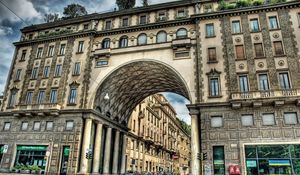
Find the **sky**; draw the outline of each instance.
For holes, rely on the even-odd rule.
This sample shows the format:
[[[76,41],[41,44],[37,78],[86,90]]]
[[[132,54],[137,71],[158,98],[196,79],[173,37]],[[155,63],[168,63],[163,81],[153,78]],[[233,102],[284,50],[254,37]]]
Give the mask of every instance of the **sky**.
[[[21,32],[19,30],[24,27],[29,25],[42,23],[44,22],[43,18],[45,13],[56,13],[60,14],[60,18],[62,16],[63,8],[69,4],[77,3],[85,7],[89,14],[90,13],[98,12],[98,13],[110,11],[117,7],[115,4],[115,0],[0,0],[0,95],[2,95],[4,90],[6,81],[13,56],[15,47],[14,48],[13,42],[19,41]],[[190,125],[190,119],[187,108],[184,106],[190,102],[183,97],[172,93],[163,93],[167,98],[173,106],[178,114],[178,117],[182,119]],[[176,0],[148,0],[149,4],[153,4],[174,1]],[[136,0],[136,6],[141,6],[141,0]]]

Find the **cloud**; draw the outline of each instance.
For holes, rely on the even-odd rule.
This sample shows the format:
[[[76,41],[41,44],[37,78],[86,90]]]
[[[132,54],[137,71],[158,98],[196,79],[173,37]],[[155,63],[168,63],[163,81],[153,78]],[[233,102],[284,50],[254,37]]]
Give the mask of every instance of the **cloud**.
[[[13,34],[13,29],[10,27],[0,26],[0,36],[7,35],[9,35]]]

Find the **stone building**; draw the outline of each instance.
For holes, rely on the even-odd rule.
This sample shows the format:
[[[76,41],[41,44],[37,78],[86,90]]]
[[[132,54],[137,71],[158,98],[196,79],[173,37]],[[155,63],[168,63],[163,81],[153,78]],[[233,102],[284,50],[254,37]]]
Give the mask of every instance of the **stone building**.
[[[126,140],[130,115],[139,103],[149,96],[161,92],[174,92],[187,98],[191,103],[188,107],[192,118],[191,147],[191,173],[196,175],[203,171],[213,174],[228,174],[239,169],[241,174],[299,174],[299,100],[300,92],[299,87],[300,1],[267,0],[265,5],[259,0],[253,0],[251,4],[222,1],[218,4],[215,0],[185,0],[99,14],[95,13],[72,19],[67,19],[50,23],[23,27],[21,40],[15,43],[16,47],[4,95],[0,116],[0,150],[8,144],[8,152],[1,155],[1,170],[9,171],[17,164],[35,164],[52,173],[86,174],[91,172],[105,174],[126,172]],[[208,154],[202,169],[198,155],[203,152]],[[91,152],[92,158],[85,155]]]
[[[190,137],[182,127],[176,117],[176,113],[174,109],[165,98],[162,94],[156,94],[146,98],[146,99],[135,108],[129,120],[128,126],[130,130],[128,135],[126,155],[127,157],[127,171],[148,172],[157,172],[161,171],[168,172],[177,172],[184,175],[189,173],[190,155]]]

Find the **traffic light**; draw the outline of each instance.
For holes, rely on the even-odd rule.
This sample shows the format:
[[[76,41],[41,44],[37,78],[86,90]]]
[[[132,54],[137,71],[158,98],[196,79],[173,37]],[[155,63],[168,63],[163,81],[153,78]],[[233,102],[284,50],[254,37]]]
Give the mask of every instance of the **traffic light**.
[[[202,151],[202,153],[198,153],[197,155],[197,159],[200,160],[207,160],[207,152],[203,153]]]
[[[86,152],[86,159],[92,159],[93,157],[91,148],[90,150],[89,148]]]
[[[203,154],[203,159],[201,160],[207,160],[207,152],[201,154]]]

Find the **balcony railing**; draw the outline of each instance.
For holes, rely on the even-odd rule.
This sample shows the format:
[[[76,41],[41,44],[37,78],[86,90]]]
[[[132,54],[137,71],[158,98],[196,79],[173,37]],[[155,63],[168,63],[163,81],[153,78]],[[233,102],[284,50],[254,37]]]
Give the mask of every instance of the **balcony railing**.
[[[16,111],[21,110],[46,110],[44,109],[53,110],[59,110],[61,109],[61,105],[57,104],[34,104],[30,105],[17,105],[14,110]]]
[[[264,91],[260,91],[242,92],[235,92],[231,94],[231,98],[232,100],[249,99],[272,98],[289,97],[295,97],[300,96],[300,89],[290,89],[288,90],[276,90]]]

